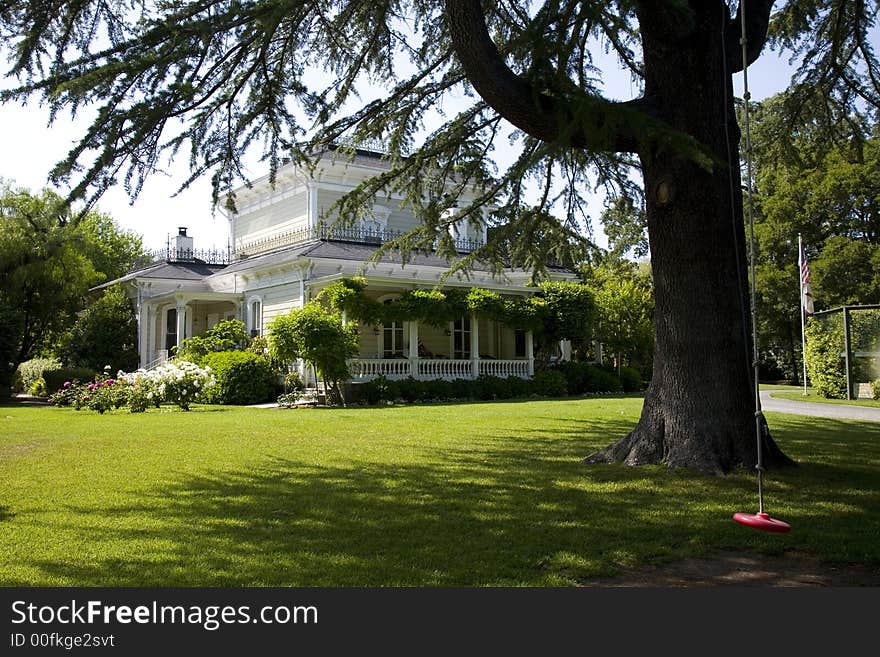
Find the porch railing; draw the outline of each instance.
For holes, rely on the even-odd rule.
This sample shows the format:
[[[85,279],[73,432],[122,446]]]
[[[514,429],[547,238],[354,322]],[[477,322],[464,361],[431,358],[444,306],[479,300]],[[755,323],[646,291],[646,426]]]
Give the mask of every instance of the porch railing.
[[[368,380],[376,377],[383,376],[387,378],[405,378],[411,374],[409,359],[377,359],[353,359],[349,361],[349,371],[352,379],[357,380]]]
[[[349,371],[353,381],[365,381],[381,376],[391,379],[404,378],[411,376],[421,380],[438,379],[473,379],[473,361],[466,359],[399,359],[358,358],[349,360]],[[479,375],[488,375],[501,377],[516,376],[527,378],[529,374],[529,360],[501,360],[479,359],[478,364]]]
[[[472,366],[470,360],[458,359],[419,359],[418,364],[417,362],[419,378],[430,379],[443,379],[472,378]]]
[[[524,378],[528,376],[528,360],[495,360],[481,359],[479,362],[479,371],[480,375],[487,375],[505,378],[511,376],[515,376]]]

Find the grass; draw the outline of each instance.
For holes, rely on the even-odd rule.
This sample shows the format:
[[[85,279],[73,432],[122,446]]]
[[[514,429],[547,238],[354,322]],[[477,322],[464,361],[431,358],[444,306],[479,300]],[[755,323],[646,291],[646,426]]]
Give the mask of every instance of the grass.
[[[854,405],[867,407],[880,408],[880,400],[866,399],[849,400],[841,399],[830,399],[817,395],[813,389],[809,387],[807,389],[808,395],[804,396],[802,386],[794,390],[790,387],[784,388],[772,388],[772,397],[794,401],[801,401],[819,403],[846,405]]]
[[[565,586],[590,577],[612,575],[618,567],[696,556],[724,548],[774,553],[793,550],[840,562],[880,565],[880,424],[767,414],[776,439],[801,467],[767,475],[767,510],[794,525],[791,535],[765,535],[732,522],[732,512],[757,510],[755,477],[746,471],[715,478],[657,467],[585,466],[580,459],[633,427],[642,405],[638,398],[594,399],[359,409],[285,411],[201,406],[188,414],[164,409],[139,415],[91,413],[52,408],[1,407],[0,420],[0,585],[23,586]]]

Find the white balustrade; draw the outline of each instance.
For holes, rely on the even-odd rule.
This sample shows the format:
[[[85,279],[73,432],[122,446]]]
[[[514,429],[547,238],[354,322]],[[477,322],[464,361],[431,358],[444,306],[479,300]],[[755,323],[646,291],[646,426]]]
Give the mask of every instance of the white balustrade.
[[[463,378],[468,379],[472,378],[471,361],[464,359],[419,359],[418,364],[418,378],[425,379],[452,379]]]
[[[381,376],[391,379],[404,378],[412,375],[421,380],[440,379],[472,379],[472,361],[468,359],[428,359],[420,358],[415,361],[415,372],[411,371],[409,359],[356,358],[349,361],[349,369],[352,380],[364,381]],[[497,360],[479,359],[479,374],[503,377],[514,376],[528,378],[528,360],[523,359],[509,360]]]
[[[349,369],[351,378],[357,380],[366,380],[380,376],[384,376],[388,378],[400,378],[410,376],[410,363],[408,359],[396,359],[360,358],[349,360]]]
[[[515,376],[524,378],[528,378],[528,360],[495,360],[481,359],[479,362],[479,374],[494,376],[505,378],[511,376]]]

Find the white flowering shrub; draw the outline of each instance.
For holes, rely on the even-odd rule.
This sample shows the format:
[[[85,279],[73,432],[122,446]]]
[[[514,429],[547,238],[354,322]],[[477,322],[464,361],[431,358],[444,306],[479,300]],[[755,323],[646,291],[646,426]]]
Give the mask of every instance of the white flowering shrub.
[[[129,404],[133,413],[144,409],[151,403],[157,406],[165,401],[177,404],[182,410],[189,410],[189,404],[202,400],[205,392],[215,384],[215,379],[210,367],[200,367],[187,361],[174,360],[164,363],[151,371],[141,370],[127,374],[120,374],[119,378],[131,386],[132,393],[129,398]]]

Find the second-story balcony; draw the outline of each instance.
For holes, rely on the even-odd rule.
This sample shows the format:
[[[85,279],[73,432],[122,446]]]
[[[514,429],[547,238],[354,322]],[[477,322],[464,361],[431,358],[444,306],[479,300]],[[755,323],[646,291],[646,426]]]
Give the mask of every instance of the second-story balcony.
[[[318,227],[308,227],[284,232],[268,237],[237,243],[234,248],[233,259],[237,259],[262,254],[314,240],[331,240],[364,244],[380,245],[403,237],[405,232],[392,230],[361,227],[320,226]],[[456,250],[461,253],[468,253],[483,245],[482,240],[467,238],[452,239]]]

